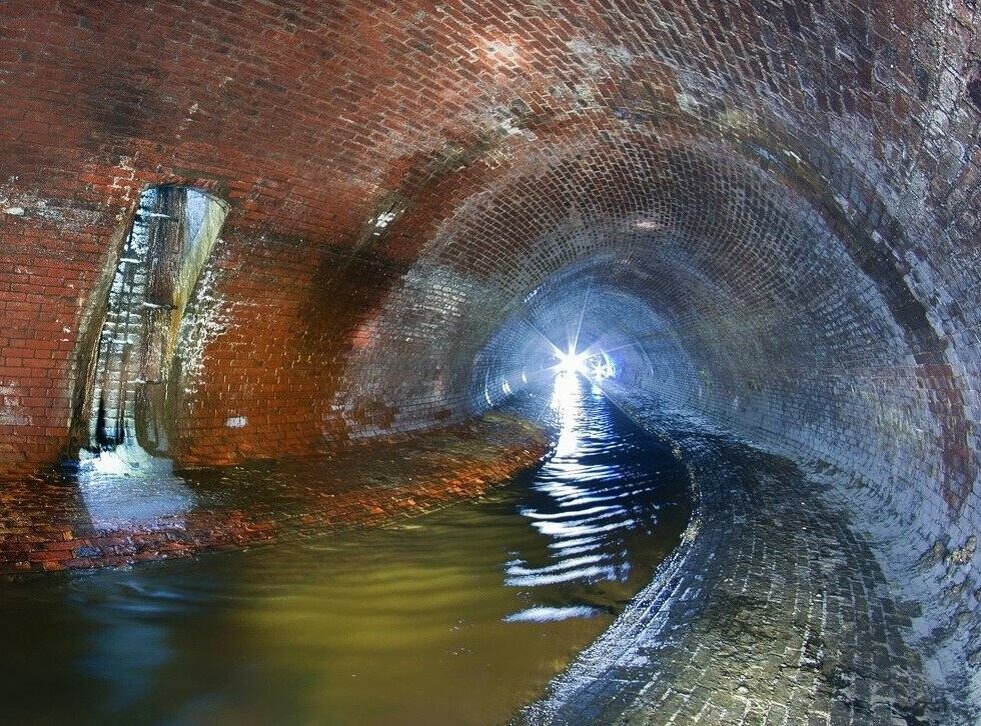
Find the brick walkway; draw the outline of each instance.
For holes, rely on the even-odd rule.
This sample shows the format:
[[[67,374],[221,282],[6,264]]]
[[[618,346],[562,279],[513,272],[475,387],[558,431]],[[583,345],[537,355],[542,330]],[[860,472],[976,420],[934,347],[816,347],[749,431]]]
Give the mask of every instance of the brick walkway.
[[[868,543],[850,531],[847,516],[822,502],[822,494],[789,463],[718,436],[665,429],[684,454],[699,489],[700,506],[684,544],[662,566],[655,581],[639,594],[620,618],[555,681],[548,696],[523,714],[529,723],[772,724],[915,724],[947,722],[930,713],[920,659],[904,642],[912,607],[893,600]]]
[[[165,476],[100,475],[86,490],[74,476],[62,475],[0,483],[0,574],[124,565],[140,561],[184,557],[207,550],[236,548],[313,535],[334,529],[380,524],[397,518],[417,515],[462,499],[474,497],[537,462],[547,451],[547,434],[511,415],[492,413],[473,423],[413,436],[398,442],[373,442],[331,456],[258,463],[248,466],[193,470]],[[162,501],[163,514],[127,521],[125,511],[153,512],[155,499]],[[98,519],[107,513],[115,518],[110,524]]]

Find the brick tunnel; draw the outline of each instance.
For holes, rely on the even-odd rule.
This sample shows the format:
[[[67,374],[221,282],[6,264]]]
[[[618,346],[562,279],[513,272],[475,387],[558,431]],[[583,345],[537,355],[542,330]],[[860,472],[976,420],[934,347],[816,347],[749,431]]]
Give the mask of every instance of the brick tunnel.
[[[617,373],[598,385],[635,424],[672,442],[697,484],[691,523],[678,548],[619,616],[520,713],[532,723],[975,723],[981,704],[981,584],[978,559],[981,344],[981,7],[973,0],[746,0],[420,1],[182,0],[178,2],[33,2],[0,1],[0,493],[0,558],[5,590],[35,582],[17,570],[70,569],[99,546],[62,547],[62,561],[26,553],[16,527],[51,524],[52,508],[25,514],[38,492],[64,497],[60,465],[126,431],[188,470],[398,449],[461,429],[504,438],[492,416],[555,363],[548,342],[574,336]],[[139,360],[111,357],[117,322],[143,320]],[[739,464],[713,454],[722,443],[741,449]],[[164,234],[161,219],[184,221],[182,233]],[[797,638],[796,657],[780,649]]]

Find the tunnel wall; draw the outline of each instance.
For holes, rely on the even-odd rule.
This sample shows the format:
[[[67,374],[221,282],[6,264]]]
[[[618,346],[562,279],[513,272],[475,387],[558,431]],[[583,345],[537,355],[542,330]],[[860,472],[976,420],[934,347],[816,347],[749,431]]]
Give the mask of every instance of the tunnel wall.
[[[974,259],[968,241],[977,231],[976,9],[968,5],[824,3],[658,4],[629,9],[599,4],[570,9],[484,3],[435,8],[351,3],[321,9],[304,3],[201,3],[167,5],[6,2],[3,9],[5,107],[3,140],[4,335],[2,469],[23,473],[54,460],[64,447],[71,378],[79,375],[75,353],[97,286],[143,187],[164,182],[197,186],[229,200],[233,207],[187,334],[189,371],[180,450],[189,462],[308,451],[323,443],[403,427],[421,427],[466,414],[465,372],[456,373],[489,330],[461,323],[468,335],[446,364],[429,361],[419,374],[430,381],[406,392],[391,363],[348,364],[352,354],[373,346],[381,350],[400,335],[380,328],[385,307],[400,306],[398,286],[424,249],[492,192],[491,186],[512,167],[550,141],[570,151],[606,138],[588,182],[617,185],[610,161],[631,151],[616,146],[625,127],[651,137],[686,134],[741,137],[774,172],[799,157],[830,184],[817,192],[846,205],[845,213],[881,214],[876,203],[902,209],[915,234],[900,242],[887,235],[880,254],[942,279],[944,270],[905,261],[920,256],[921,216],[934,220],[929,254],[959,273]],[[476,300],[469,268],[498,256],[530,255],[528,276],[468,307],[495,321],[518,288],[530,289],[556,262],[526,249],[536,230],[564,223],[570,212],[557,202],[496,235],[517,238],[508,244],[478,240],[484,255],[462,260],[464,287],[448,294]],[[345,381],[376,380],[380,391],[351,396]],[[945,290],[955,304],[972,285],[958,274]],[[918,282],[917,300],[931,297],[937,280]],[[850,178],[849,159],[873,184]],[[972,314],[961,310],[969,343]]]
[[[0,477],[31,475],[69,452],[69,419],[87,340],[141,191],[159,183],[194,186],[228,202],[230,211],[179,330],[181,379],[174,454],[186,465],[315,452],[350,440],[440,425],[473,415],[490,404],[480,382],[515,377],[522,367],[508,353],[534,350],[527,333],[511,326],[537,298],[540,319],[558,321],[576,308],[561,290],[593,286],[597,312],[586,331],[631,345],[622,380],[639,402],[694,415],[811,462],[822,462],[864,489],[852,493],[858,510],[881,509],[912,533],[903,561],[922,563],[915,580],[957,624],[981,613],[974,535],[978,527],[981,229],[981,60],[978,5],[968,0],[877,3],[834,0],[612,3],[470,2],[422,3],[185,0],[158,4],[8,1],[0,4],[0,161]]]
[[[641,169],[620,166],[620,177],[646,180],[634,196],[635,212],[618,231],[606,233],[601,254],[585,254],[594,264],[576,266],[550,279],[525,300],[512,320],[535,319],[535,331],[509,321],[481,359],[496,361],[545,337],[558,343],[568,338],[568,323],[580,317],[590,290],[580,342],[614,350],[632,341],[646,353],[624,362],[618,381],[601,384],[622,406],[656,429],[671,415],[726,431],[799,461],[854,513],[856,523],[879,543],[900,591],[921,609],[917,633],[930,656],[935,682],[967,690],[962,666],[977,655],[978,576],[974,559],[979,507],[975,478],[977,441],[976,359],[970,345],[960,351],[941,332],[964,323],[949,316],[939,324],[904,290],[883,285],[881,261],[853,253],[856,242],[881,240],[895,221],[850,210],[846,219],[807,195],[792,177],[775,180],[750,155],[701,142],[653,151]],[[603,192],[569,184],[575,208],[604,207]],[[491,379],[512,377],[505,366],[489,364]],[[559,192],[540,186],[532,193],[550,198]],[[916,268],[904,280],[930,273]],[[951,283],[962,274],[948,269]]]

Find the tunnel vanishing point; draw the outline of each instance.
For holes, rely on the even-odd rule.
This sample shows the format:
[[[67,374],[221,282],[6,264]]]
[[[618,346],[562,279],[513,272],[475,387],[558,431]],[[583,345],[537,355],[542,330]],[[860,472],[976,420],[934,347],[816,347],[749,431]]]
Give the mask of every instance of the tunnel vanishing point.
[[[842,528],[841,541],[864,543],[884,575],[872,584],[851,576],[848,557],[821,563],[825,576],[842,579],[850,608],[836,610],[835,597],[780,599],[788,575],[757,567],[755,612],[793,607],[801,627],[820,619],[826,641],[857,643],[847,685],[827,659],[814,671],[833,685],[798,700],[827,696],[820,719],[788,707],[779,723],[929,723],[974,723],[981,706],[981,483],[981,4],[973,0],[474,0],[424,1],[184,0],[165,2],[2,0],[0,9],[0,488],[37,483],[58,464],[129,439],[188,468],[318,454],[372,439],[395,439],[473,420],[518,391],[551,357],[541,341],[576,321],[583,339],[602,340],[619,373],[603,390],[638,422],[653,429],[704,428],[792,461],[805,479],[785,517],[833,509],[793,541],[819,561],[828,521]],[[930,704],[899,713],[862,691],[862,673],[896,657],[896,643],[874,624],[901,621],[904,641],[922,665]],[[746,537],[734,492],[702,483],[702,519],[716,556]],[[702,708],[674,722],[741,722],[718,703],[743,703],[751,724],[753,686],[728,691],[719,679],[684,692]],[[592,675],[602,680],[617,654],[599,648]],[[768,537],[761,533],[750,557],[766,559]],[[657,657],[651,656],[647,679],[657,683]],[[777,486],[760,501],[790,496]],[[738,587],[720,574],[716,588]]]

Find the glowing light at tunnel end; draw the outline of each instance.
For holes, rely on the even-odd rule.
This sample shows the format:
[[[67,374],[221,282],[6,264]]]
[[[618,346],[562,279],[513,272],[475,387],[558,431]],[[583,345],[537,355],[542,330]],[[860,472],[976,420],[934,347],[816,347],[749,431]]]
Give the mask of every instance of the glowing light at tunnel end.
[[[614,363],[608,354],[603,351],[596,352],[589,348],[578,353],[572,345],[566,353],[553,346],[555,355],[559,362],[552,368],[557,376],[571,376],[578,374],[595,382],[614,376],[616,371]]]
[[[588,354],[584,352],[578,353],[570,347],[568,352],[557,351],[557,357],[560,359],[556,370],[560,374],[570,374],[579,373],[586,376],[586,371],[585,364]]]

